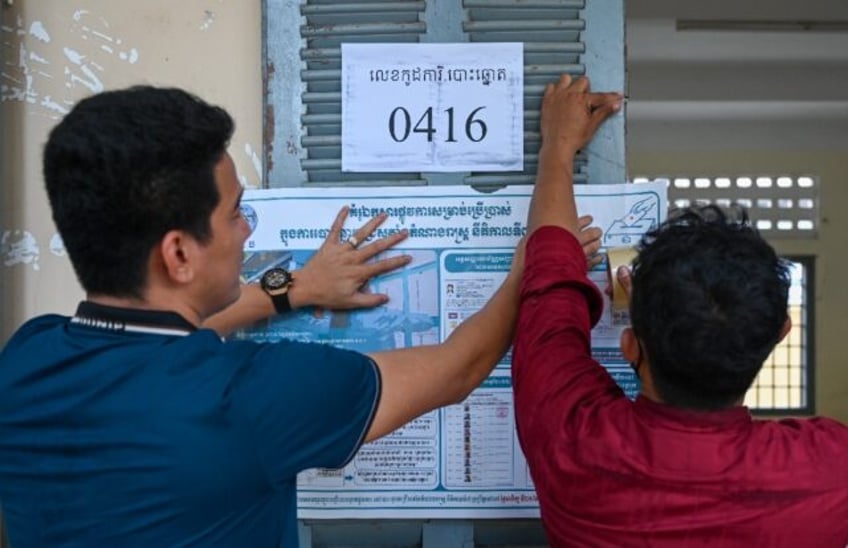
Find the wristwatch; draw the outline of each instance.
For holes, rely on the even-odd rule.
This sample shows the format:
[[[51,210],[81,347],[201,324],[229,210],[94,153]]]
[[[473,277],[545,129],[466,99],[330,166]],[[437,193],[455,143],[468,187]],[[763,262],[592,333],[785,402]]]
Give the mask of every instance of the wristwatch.
[[[268,270],[262,275],[260,282],[260,287],[269,295],[278,314],[286,313],[292,309],[288,293],[293,281],[292,273],[284,268],[276,267]]]

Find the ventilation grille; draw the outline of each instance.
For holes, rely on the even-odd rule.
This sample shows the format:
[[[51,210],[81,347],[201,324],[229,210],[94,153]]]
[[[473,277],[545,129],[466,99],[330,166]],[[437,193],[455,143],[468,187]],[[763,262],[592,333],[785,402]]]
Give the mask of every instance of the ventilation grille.
[[[585,28],[585,22],[580,18],[585,1],[549,0],[524,1],[520,0],[464,0],[463,5],[467,11],[467,19],[463,24],[463,30],[467,33],[469,42],[524,42],[524,128],[524,171],[520,173],[500,173],[474,172],[464,179],[466,183],[476,185],[503,183],[516,184],[533,184],[537,170],[540,141],[539,127],[541,99],[546,85],[555,80],[563,73],[585,75],[585,67],[581,60],[586,48],[580,37]],[[586,155],[579,154],[575,163],[575,182],[586,183]]]
[[[428,184],[438,176],[419,173],[349,173],[341,171],[341,43],[398,43],[443,41],[446,34],[442,27],[456,26],[449,9],[440,14],[436,2],[412,1],[363,1],[311,0],[300,7],[302,47],[300,51],[302,89],[301,142],[301,166],[305,180],[298,183],[319,186],[358,185],[367,186]],[[482,42],[524,42],[525,82],[525,164],[522,172],[474,172],[443,180],[479,186],[533,183],[538,163],[539,138],[539,108],[545,86],[564,72],[579,76],[586,72],[581,59],[586,47],[580,38],[586,26],[581,15],[585,0],[464,0],[459,12],[463,18],[457,41]],[[575,162],[575,182],[586,183],[587,158],[581,153]],[[284,104],[273,110],[285,116]],[[267,52],[272,57],[281,53]]]
[[[341,172],[341,61],[340,44],[345,43],[401,43],[418,42],[427,29],[421,17],[425,9],[425,1],[363,2],[340,2],[336,0],[312,0],[300,8],[305,21],[300,34],[306,46],[301,50],[301,58],[306,66],[300,75],[306,89],[301,96],[304,110],[301,120],[304,130],[300,143],[305,153],[301,163],[309,183],[332,185],[381,185],[425,184],[419,173],[382,173],[378,174]]]
[[[668,199],[670,207],[684,208],[689,206],[714,204],[724,208],[736,205],[744,207],[760,232],[764,237],[772,239],[801,238],[817,238],[820,215],[819,184],[818,178],[809,176],[784,176],[767,176],[711,177],[675,177],[669,179]],[[643,182],[650,179],[639,176],[634,182]]]

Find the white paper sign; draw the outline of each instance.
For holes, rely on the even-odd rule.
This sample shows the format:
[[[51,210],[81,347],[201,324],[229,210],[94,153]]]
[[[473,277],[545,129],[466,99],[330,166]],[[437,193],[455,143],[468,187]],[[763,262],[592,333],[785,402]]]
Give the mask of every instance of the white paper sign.
[[[342,170],[376,172],[523,171],[523,43],[388,44],[342,44]]]

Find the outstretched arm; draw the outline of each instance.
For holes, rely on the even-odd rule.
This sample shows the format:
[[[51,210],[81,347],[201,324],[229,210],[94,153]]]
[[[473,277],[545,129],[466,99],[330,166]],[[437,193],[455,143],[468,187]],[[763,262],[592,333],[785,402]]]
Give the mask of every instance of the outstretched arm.
[[[365,441],[371,441],[391,432],[417,417],[436,408],[461,401],[486,378],[511,344],[517,311],[519,285],[523,262],[524,244],[522,239],[515,253],[511,270],[504,282],[482,309],[459,325],[443,343],[388,351],[371,354],[380,371],[382,386],[379,404]]]
[[[436,408],[460,402],[489,375],[511,344],[518,311],[519,284],[523,269],[524,255],[524,239],[517,246],[511,270],[503,284],[482,309],[459,325],[443,343],[375,353],[371,355],[379,368],[382,380],[382,391],[375,417],[366,436],[366,441],[371,441],[391,432],[417,417]],[[582,217],[579,222],[578,239],[586,256],[593,262],[600,245],[600,229],[588,227],[591,217]]]
[[[530,462],[545,460],[545,440],[562,435],[563,428],[572,423],[566,417],[583,402],[593,406],[603,397],[618,393],[615,383],[591,356],[591,327],[600,315],[603,302],[595,286],[587,277],[572,238],[563,229],[573,234],[579,226],[572,177],[574,155],[587,144],[601,123],[620,108],[621,96],[613,93],[590,93],[587,79],[562,76],[558,82],[547,87],[542,106],[542,144],[539,169],[528,219],[528,230],[536,231],[528,238],[527,265],[522,283],[519,324],[514,348],[512,368],[516,423],[522,446]]]
[[[356,248],[347,241],[340,241],[340,235],[349,210],[345,206],[336,217],[327,238],[319,249],[302,268],[292,273],[294,280],[288,294],[293,309],[311,306],[333,309],[371,308],[388,302],[388,295],[377,293],[369,293],[362,290],[366,282],[372,278],[406,265],[412,259],[407,254],[376,261],[370,261],[378,254],[392,247],[407,237],[406,230]],[[242,286],[240,298],[228,307],[205,320],[203,326],[215,330],[221,337],[276,314],[271,298],[256,283]],[[358,242],[364,242],[387,217],[384,213],[371,219],[353,234]]]
[[[483,308],[460,325],[443,344],[376,353],[372,355],[380,370],[383,384],[381,397],[374,420],[366,436],[368,442],[391,432],[416,417],[438,407],[461,401],[487,377],[511,344],[518,311],[520,279],[523,271],[524,245],[523,240],[517,250],[511,271],[504,283]],[[528,220],[528,234],[540,226],[552,224],[565,227],[576,236],[591,264],[597,261],[600,233],[597,228],[588,228],[592,218],[577,216],[572,184],[573,158],[575,153],[587,143],[599,125],[620,107],[621,96],[614,94],[594,94],[588,92],[588,82],[583,79],[576,80],[573,88],[570,76],[563,76],[557,85],[548,85],[543,103],[542,120],[543,148],[541,152],[539,171]]]

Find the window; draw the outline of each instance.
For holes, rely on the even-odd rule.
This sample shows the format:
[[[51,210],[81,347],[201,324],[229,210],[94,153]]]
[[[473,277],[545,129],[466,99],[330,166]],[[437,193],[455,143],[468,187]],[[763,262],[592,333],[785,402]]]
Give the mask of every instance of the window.
[[[791,283],[789,297],[789,316],[792,322],[792,327],[788,335],[777,346],[765,362],[761,371],[745,397],[745,404],[756,412],[765,414],[814,413],[813,396],[812,369],[813,300],[814,258],[809,256],[804,257],[786,257],[791,263]]]

